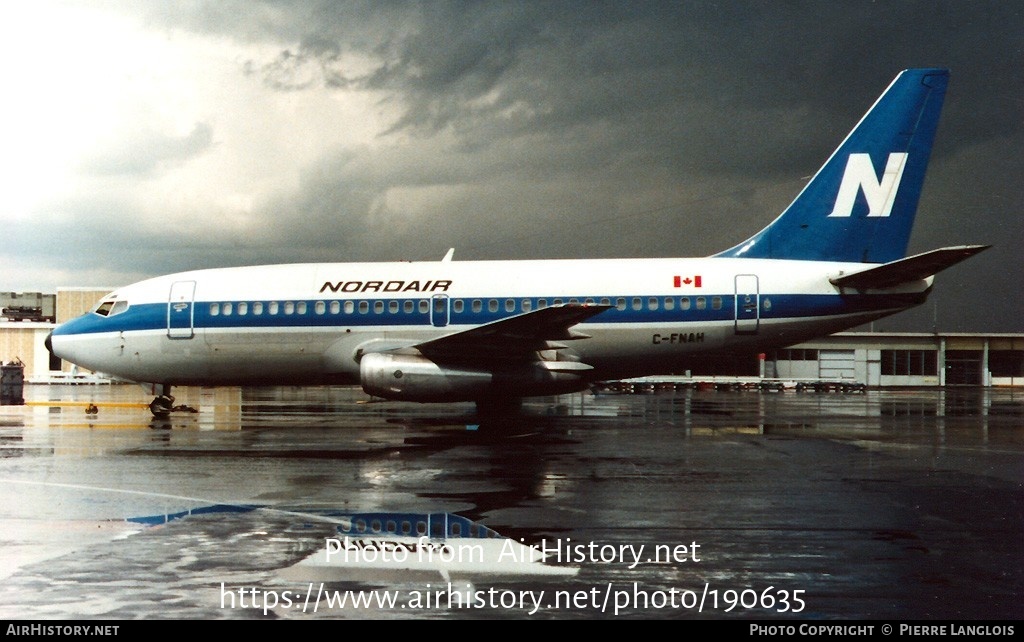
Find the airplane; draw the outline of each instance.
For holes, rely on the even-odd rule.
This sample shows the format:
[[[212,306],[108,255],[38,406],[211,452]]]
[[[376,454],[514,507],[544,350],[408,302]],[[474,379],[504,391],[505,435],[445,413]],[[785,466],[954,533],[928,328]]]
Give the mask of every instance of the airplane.
[[[172,386],[360,384],[371,397],[418,402],[475,401],[479,412],[504,412],[525,397],[576,393],[600,381],[681,372],[694,365],[738,354],[753,355],[854,327],[923,303],[932,289],[935,274],[990,247],[986,245],[961,245],[905,256],[949,77],[948,69],[928,68],[902,70],[782,214],[750,238],[726,250],[701,258],[481,261],[455,261],[451,249],[441,261],[295,264],[196,270],[148,279],[113,291],[86,314],[56,327],[45,342],[54,355],[90,370],[141,383],[156,396],[150,406],[155,415],[166,415],[173,406]]]

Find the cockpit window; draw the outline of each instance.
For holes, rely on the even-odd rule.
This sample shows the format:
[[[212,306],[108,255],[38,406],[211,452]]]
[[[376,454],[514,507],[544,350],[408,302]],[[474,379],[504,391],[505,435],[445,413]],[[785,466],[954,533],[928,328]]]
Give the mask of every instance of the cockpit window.
[[[93,311],[96,314],[103,317],[114,316],[123,312],[128,309],[128,302],[124,300],[111,299],[100,302]]]
[[[97,315],[105,317],[109,315],[112,307],[114,306],[115,301],[111,300],[101,301],[93,311]]]

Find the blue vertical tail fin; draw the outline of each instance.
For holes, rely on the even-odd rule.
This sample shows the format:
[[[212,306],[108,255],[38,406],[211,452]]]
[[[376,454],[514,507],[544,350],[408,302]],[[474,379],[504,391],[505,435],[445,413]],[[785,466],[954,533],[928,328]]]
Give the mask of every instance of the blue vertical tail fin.
[[[948,69],[910,69],[901,72],[786,210],[768,226],[749,239],[717,255],[721,257],[762,258],[882,263],[904,258],[913,223],[948,81]]]

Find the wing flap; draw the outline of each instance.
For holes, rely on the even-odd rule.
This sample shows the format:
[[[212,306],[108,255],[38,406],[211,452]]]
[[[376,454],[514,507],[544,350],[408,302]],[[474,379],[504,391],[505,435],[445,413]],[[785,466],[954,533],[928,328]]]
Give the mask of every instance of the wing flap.
[[[432,359],[482,360],[495,358],[516,359],[532,358],[530,354],[542,350],[563,349],[563,345],[552,342],[590,338],[588,335],[575,331],[571,327],[612,307],[608,305],[570,305],[543,308],[444,336],[412,346],[425,356]]]
[[[854,273],[831,278],[830,282],[839,287],[847,287],[860,290],[889,288],[904,283],[923,279],[932,276],[989,248],[989,245],[966,245],[938,249],[887,263]]]

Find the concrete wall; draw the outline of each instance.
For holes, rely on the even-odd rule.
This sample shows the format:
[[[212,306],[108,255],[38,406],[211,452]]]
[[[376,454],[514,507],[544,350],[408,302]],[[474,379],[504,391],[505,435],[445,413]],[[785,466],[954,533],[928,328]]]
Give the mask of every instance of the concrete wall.
[[[44,340],[54,326],[48,323],[28,322],[0,324],[0,361],[7,363],[18,360],[25,364],[24,374],[26,379],[45,379],[49,372],[49,352],[45,349]]]

